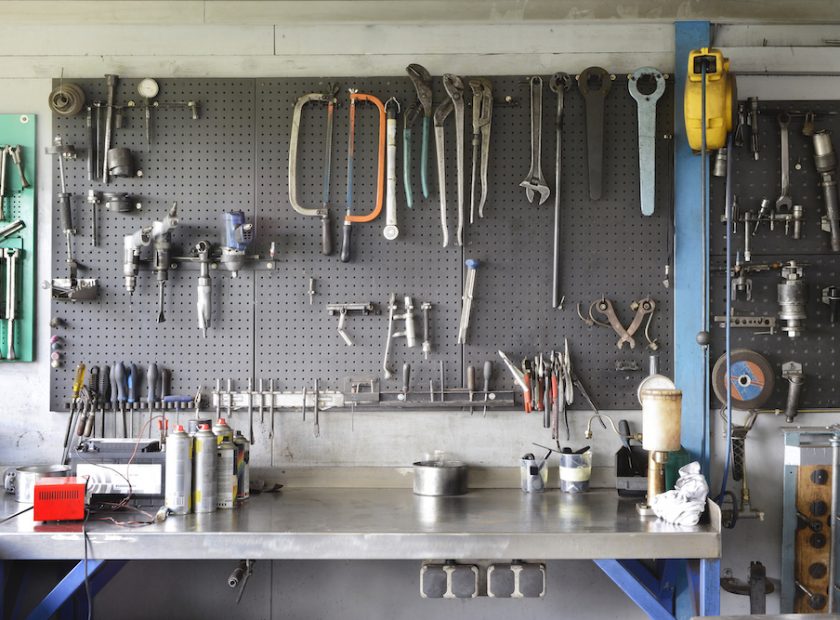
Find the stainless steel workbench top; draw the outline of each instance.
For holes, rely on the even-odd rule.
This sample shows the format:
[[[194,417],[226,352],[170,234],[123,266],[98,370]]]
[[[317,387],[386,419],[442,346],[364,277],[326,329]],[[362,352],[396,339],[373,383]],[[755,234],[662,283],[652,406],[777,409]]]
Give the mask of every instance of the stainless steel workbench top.
[[[440,498],[414,496],[410,489],[338,488],[293,488],[274,495],[253,496],[242,508],[201,515],[171,516],[161,524],[139,527],[121,527],[92,516],[88,523],[90,557],[100,559],[483,559],[487,560],[540,559],[720,558],[719,512],[712,507],[711,523],[690,527],[674,526],[653,518],[639,518],[633,501],[618,498],[615,490],[596,490],[580,495],[568,495],[557,491],[528,495],[516,489],[480,489],[460,497]],[[30,511],[0,524],[0,559],[82,559],[83,540],[81,523],[43,524],[34,522]],[[6,501],[2,507],[8,515],[18,506]]]

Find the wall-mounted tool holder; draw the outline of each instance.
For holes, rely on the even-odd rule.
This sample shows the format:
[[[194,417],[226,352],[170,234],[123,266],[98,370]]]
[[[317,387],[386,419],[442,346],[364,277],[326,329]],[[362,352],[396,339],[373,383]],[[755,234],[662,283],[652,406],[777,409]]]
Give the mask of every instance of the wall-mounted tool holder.
[[[731,340],[733,350],[747,348],[762,353],[769,361],[776,377],[774,392],[765,406],[788,412],[789,381],[782,378],[782,365],[793,360],[801,365],[805,381],[801,390],[800,408],[834,406],[840,398],[840,377],[833,362],[840,353],[840,324],[832,322],[837,310],[831,306],[831,287],[840,280],[840,255],[833,250],[832,237],[822,229],[831,201],[837,201],[829,181],[837,175],[836,158],[828,155],[828,142],[840,144],[840,116],[833,102],[775,101],[741,102],[753,125],[740,130],[741,144],[726,152],[732,167],[731,185],[737,200],[736,213],[725,214],[725,179],[711,177],[710,202],[713,223],[720,216],[721,224],[712,224],[710,243],[712,272],[710,280],[710,309],[716,325],[712,332],[712,361],[724,353],[725,298],[727,279],[724,273],[726,225],[732,226],[732,325]],[[788,188],[782,181],[783,163],[787,160]],[[784,145],[780,115],[786,116],[786,140]],[[797,216],[788,223],[787,216]]]
[[[576,352],[576,366],[602,409],[637,409],[634,391],[639,372],[615,369],[619,357],[613,331],[587,329],[574,313],[575,302],[607,297],[628,301],[648,293],[656,303],[656,326],[663,375],[672,372],[672,290],[662,287],[663,272],[670,260],[673,109],[672,81],[657,104],[655,211],[649,218],[641,215],[638,173],[638,107],[627,88],[627,76],[617,76],[605,101],[602,196],[597,203],[590,203],[587,179],[584,100],[575,87],[565,93],[561,195],[561,274],[566,310],[551,307],[553,209],[529,205],[520,185],[530,154],[530,111],[527,105],[500,105],[503,100],[528,101],[528,83],[523,76],[491,77],[494,106],[487,175],[489,186],[482,217],[463,227],[464,247],[440,248],[440,210],[434,181],[428,200],[419,192],[420,130],[412,142],[414,208],[407,209],[398,191],[399,237],[391,242],[382,237],[383,220],[353,227],[354,262],[341,263],[337,252],[321,254],[321,218],[300,216],[289,203],[288,156],[295,102],[303,94],[327,91],[329,84],[339,84],[333,129],[330,185],[331,237],[338,240],[345,207],[349,87],[408,105],[418,95],[407,75],[374,78],[158,79],[160,94],[151,100],[151,145],[147,149],[143,98],[136,96],[139,80],[119,79],[113,99],[123,110],[121,127],[114,126],[114,146],[130,148],[143,177],[112,177],[108,186],[88,179],[84,156],[68,164],[67,189],[82,200],[89,189],[129,195],[128,206],[142,201],[142,210],[100,209],[99,247],[91,243],[91,207],[74,211],[78,260],[100,279],[97,303],[53,303],[54,312],[68,322],[64,367],[51,373],[51,407],[61,411],[77,362],[126,358],[154,359],[176,370],[178,388],[188,392],[212,384],[223,358],[226,376],[281,376],[283,388],[299,390],[320,376],[323,392],[339,390],[342,376],[378,376],[384,392],[400,394],[401,367],[409,362],[418,399],[431,379],[440,384],[438,362],[445,361],[443,385],[465,389],[467,367],[479,368],[501,348],[515,358],[558,347],[565,335]],[[265,257],[254,271],[244,267],[237,278],[212,278],[211,327],[204,341],[196,328],[196,266],[192,250],[199,240],[218,241],[220,213],[239,210],[259,229],[247,254]],[[165,323],[156,323],[157,287],[142,261],[132,304],[122,290],[123,237],[148,223],[161,220],[176,201],[180,223],[171,233],[172,268],[168,273]],[[337,317],[325,312],[326,304],[348,301],[374,302],[384,311],[391,291],[413,296],[417,347],[409,348],[400,340],[393,349],[391,384],[381,373],[387,313],[347,321],[355,346],[349,347],[335,333]],[[322,113],[302,114],[296,171],[299,195],[316,205],[322,189],[326,124]],[[356,115],[355,206],[375,204],[378,168],[378,120],[371,107]],[[468,256],[481,260],[466,345],[456,344]],[[445,159],[450,228],[454,223],[457,183],[454,129],[448,119]],[[88,144],[90,132],[83,116],[54,118],[53,132],[79,148]],[[542,114],[545,176],[553,179],[554,114]],[[102,78],[77,80],[90,101],[107,101],[107,85]],[[181,107],[153,106],[162,101],[202,101],[199,122]],[[432,305],[428,339],[420,334],[423,301]],[[619,356],[645,367],[647,354],[640,346]],[[492,380],[493,389],[513,386],[498,362]],[[433,78],[433,105],[447,98],[439,75]],[[258,267],[271,259],[270,242],[277,242],[274,272]],[[56,248],[65,242],[56,217],[53,229]],[[63,276],[64,255],[53,257],[53,270]],[[556,95],[544,89],[545,104],[553,110]],[[470,148],[464,157],[465,181],[469,184]],[[316,295],[307,295],[309,278],[317,278]],[[435,177],[434,153],[429,152],[429,177]],[[398,146],[396,170],[402,170],[403,149]],[[471,113],[466,113],[464,132],[469,140]],[[588,409],[585,399],[576,399],[573,408]]]
[[[0,276],[0,293],[4,302],[0,306],[0,361],[34,361],[34,352],[36,233],[36,206],[35,202],[36,170],[36,116],[32,114],[0,114]]]

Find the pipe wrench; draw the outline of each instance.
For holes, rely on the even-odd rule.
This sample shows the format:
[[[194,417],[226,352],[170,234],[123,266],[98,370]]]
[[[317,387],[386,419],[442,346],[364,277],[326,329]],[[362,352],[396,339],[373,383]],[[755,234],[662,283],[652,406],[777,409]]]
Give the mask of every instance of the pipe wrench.
[[[665,79],[661,72],[652,67],[641,67],[628,76],[628,90],[631,96],[636,100],[638,108],[638,125],[640,200],[642,215],[647,216],[653,215],[655,206],[655,170],[656,138],[656,108],[657,102],[665,91],[666,84]],[[644,94],[639,90],[638,83],[645,78],[652,78],[655,82],[655,90],[649,94]]]
[[[564,107],[564,93],[569,90],[572,81],[571,76],[565,73],[556,73],[550,78],[549,89],[556,94],[557,104],[555,118],[555,191],[553,244],[552,307],[556,309],[563,309],[563,298],[560,293],[560,193],[562,154],[562,127]]]
[[[464,88],[462,79],[458,76],[451,74],[443,74],[443,85],[452,102],[455,116],[456,130],[457,184],[458,212],[456,237],[458,246],[463,246],[464,208],[464,100],[463,96]]]
[[[539,193],[539,205],[543,204],[548,198],[550,194],[550,190],[546,184],[541,168],[541,139],[542,117],[542,89],[543,85],[542,78],[538,76],[529,78],[530,91],[531,159],[529,172],[519,186],[526,188],[526,196],[529,202],[533,202],[535,192]]]
[[[417,101],[413,106],[419,111],[422,107],[423,117],[421,143],[421,158],[420,165],[421,187],[424,199],[428,199],[430,193],[428,178],[428,149],[431,119],[433,114],[432,97],[432,77],[426,68],[418,64],[411,64],[406,67],[406,71],[414,86],[417,94]],[[413,195],[411,189],[409,170],[411,161],[410,162],[411,127],[416,117],[416,112],[414,117],[405,119],[404,140],[404,184],[406,195],[406,201],[409,208],[413,208]]]
[[[463,206],[463,123],[464,118],[463,101],[463,83],[459,77],[449,74],[444,74],[443,81],[449,97],[439,104],[434,113],[434,121],[439,191],[440,211],[443,241],[442,246],[447,248],[449,241],[449,233],[447,221],[445,159],[445,136],[444,127],[446,119],[454,110],[457,127],[456,132],[458,163],[457,167],[458,175],[459,215],[458,244],[462,246]]]
[[[487,196],[488,186],[487,174],[488,170],[489,150],[493,104],[492,85],[488,78],[476,78],[469,81],[469,85],[473,93],[472,125],[473,129],[472,148],[472,166],[470,212],[470,224],[474,224],[475,204],[476,200],[475,193],[476,176],[480,148],[480,166],[481,194],[478,207],[479,218],[483,218],[483,211]]]
[[[292,208],[298,213],[305,216],[318,216],[321,220],[321,254],[330,255],[332,251],[328,205],[330,184],[332,143],[332,135],[334,111],[337,102],[336,95],[338,91],[338,86],[330,85],[328,92],[306,94],[297,99],[294,109],[289,148],[289,167],[288,171],[289,199]],[[322,102],[327,104],[327,119],[325,143],[322,195],[321,208],[305,208],[300,205],[297,194],[297,156],[301,115],[303,107],[310,102]]]
[[[605,69],[598,67],[588,67],[577,78],[579,89],[585,101],[586,121],[586,136],[590,200],[597,200],[601,198],[602,192],[604,128],[604,117],[605,99],[610,90],[613,77]]]

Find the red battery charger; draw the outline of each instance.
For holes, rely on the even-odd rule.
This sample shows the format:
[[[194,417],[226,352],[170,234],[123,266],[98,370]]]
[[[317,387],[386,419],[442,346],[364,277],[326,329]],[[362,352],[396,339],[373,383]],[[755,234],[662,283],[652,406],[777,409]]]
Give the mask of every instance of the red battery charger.
[[[83,520],[85,515],[85,494],[86,482],[85,478],[69,477],[51,477],[38,480],[34,486],[34,496],[33,519],[37,521],[64,521]]]

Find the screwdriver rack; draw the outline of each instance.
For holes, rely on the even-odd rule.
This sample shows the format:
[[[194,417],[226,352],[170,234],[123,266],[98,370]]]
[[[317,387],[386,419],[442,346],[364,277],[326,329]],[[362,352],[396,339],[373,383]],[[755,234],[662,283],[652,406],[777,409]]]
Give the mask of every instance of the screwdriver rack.
[[[18,253],[18,262],[16,272],[16,317],[14,323],[14,340],[15,360],[6,359],[9,348],[8,327],[5,314],[7,273],[4,261],[0,260],[0,271],[3,275],[0,291],[4,300],[0,307],[2,318],[0,322],[0,362],[24,361],[31,362],[35,358],[34,338],[35,306],[36,226],[36,116],[32,114],[0,114],[0,144],[20,145],[22,162],[25,176],[31,186],[24,189],[11,158],[7,161],[6,178],[6,196],[4,200],[4,220],[0,227],[20,219],[25,224],[23,228],[0,242],[0,249],[15,249]]]

